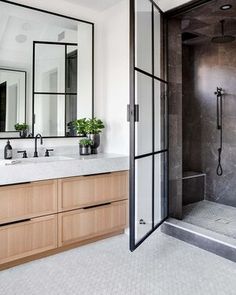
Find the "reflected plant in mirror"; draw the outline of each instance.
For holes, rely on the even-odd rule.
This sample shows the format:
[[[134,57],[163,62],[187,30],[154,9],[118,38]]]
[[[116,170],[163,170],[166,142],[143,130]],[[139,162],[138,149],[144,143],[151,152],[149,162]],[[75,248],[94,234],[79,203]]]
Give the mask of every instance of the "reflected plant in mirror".
[[[15,129],[17,132],[18,130],[21,138],[26,138],[27,136],[28,128],[29,126],[25,123],[19,123],[15,124]]]

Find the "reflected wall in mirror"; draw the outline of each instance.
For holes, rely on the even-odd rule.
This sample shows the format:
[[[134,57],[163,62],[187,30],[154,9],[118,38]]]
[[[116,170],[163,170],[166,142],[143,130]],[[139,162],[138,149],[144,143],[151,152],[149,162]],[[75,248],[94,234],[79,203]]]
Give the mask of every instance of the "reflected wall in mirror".
[[[0,68],[0,133],[6,132],[15,134],[16,137],[17,133],[14,126],[18,123],[25,123],[26,117],[25,119],[26,112],[25,114],[26,100],[26,72],[24,71],[8,69]]]
[[[94,27],[92,23],[58,15],[13,3],[11,4],[0,0],[0,22],[2,30],[0,32],[0,68],[9,69],[15,74],[17,69],[23,75],[27,76],[27,85],[20,77],[15,86],[4,80],[0,72],[0,138],[19,137],[19,132],[16,132],[14,127],[16,123],[26,123],[28,127],[28,135],[33,136],[39,132],[45,137],[54,137],[77,136],[76,131],[71,128],[71,122],[77,119],[85,117],[93,117],[94,53]],[[14,93],[22,94],[16,98],[12,98]],[[24,101],[22,96],[24,91]]]

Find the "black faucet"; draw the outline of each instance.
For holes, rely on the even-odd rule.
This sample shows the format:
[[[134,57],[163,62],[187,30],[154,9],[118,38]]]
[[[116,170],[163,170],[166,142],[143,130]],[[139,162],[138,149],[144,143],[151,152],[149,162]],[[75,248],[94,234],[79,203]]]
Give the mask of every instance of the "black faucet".
[[[35,137],[35,146],[34,157],[38,157],[37,144],[37,139],[40,138],[40,143],[42,146],[43,142],[43,138],[41,134],[37,134]]]

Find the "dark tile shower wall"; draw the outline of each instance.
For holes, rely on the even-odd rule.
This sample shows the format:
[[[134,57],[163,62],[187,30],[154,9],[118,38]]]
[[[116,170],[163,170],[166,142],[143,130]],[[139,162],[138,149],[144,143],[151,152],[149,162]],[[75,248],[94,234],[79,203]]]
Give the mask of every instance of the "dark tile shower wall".
[[[168,76],[169,86],[168,84],[169,98],[169,207],[170,215],[177,218],[182,218],[182,48],[180,20],[172,19],[168,23],[168,34],[169,38],[168,43]]]
[[[236,42],[220,45],[209,43],[190,47],[184,46],[183,51],[184,55],[183,70],[183,162],[184,170],[201,171],[206,173],[206,199],[236,207],[236,54]],[[222,162],[224,173],[222,177],[216,176],[217,160],[217,150],[219,146],[219,132],[216,128],[216,96],[213,94],[217,86],[223,88],[225,93],[223,105],[223,145]]]

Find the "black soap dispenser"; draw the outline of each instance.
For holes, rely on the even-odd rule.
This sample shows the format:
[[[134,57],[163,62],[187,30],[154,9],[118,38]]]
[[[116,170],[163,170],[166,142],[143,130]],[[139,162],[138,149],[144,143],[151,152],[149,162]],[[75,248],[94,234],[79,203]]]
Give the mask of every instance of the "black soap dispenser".
[[[4,159],[12,159],[12,146],[10,145],[10,141],[8,140],[6,145],[4,149]]]

